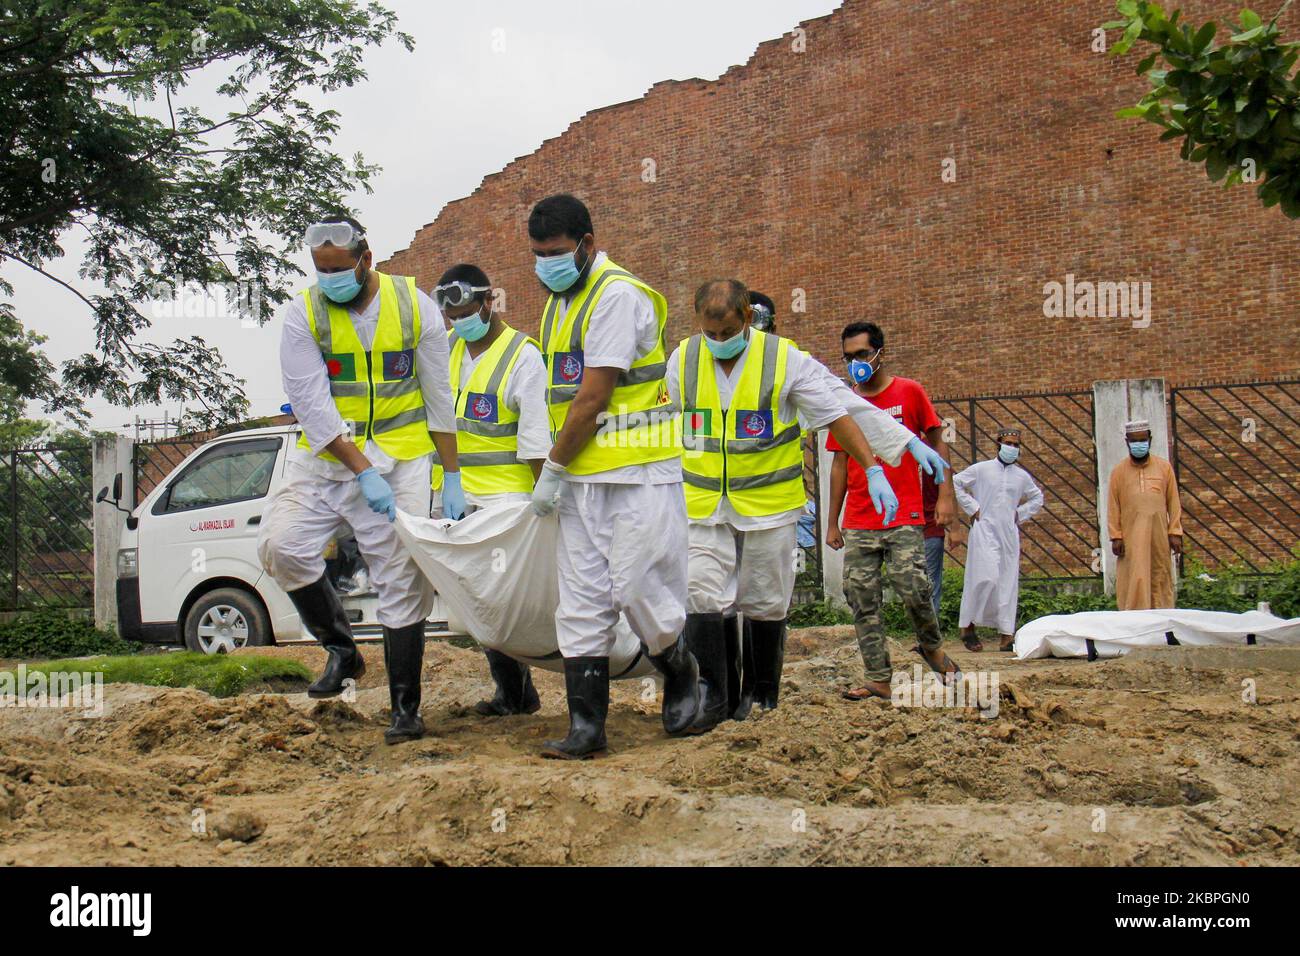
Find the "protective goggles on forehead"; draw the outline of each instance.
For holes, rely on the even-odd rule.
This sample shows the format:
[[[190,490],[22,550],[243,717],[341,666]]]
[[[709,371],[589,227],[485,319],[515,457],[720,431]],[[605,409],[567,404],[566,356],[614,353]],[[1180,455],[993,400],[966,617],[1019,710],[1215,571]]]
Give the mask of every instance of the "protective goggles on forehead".
[[[764,305],[760,303],[752,303],[751,308],[752,312],[751,325],[761,330],[768,328],[772,326],[774,317],[772,312]]]
[[[348,222],[329,222],[310,225],[305,231],[304,239],[308,247],[314,249],[327,243],[339,247],[350,247],[366,238],[364,233],[355,229]]]
[[[435,287],[434,292],[435,303],[441,308],[462,306],[469,303],[475,294],[492,291],[490,286],[477,287],[463,281],[457,281]]]

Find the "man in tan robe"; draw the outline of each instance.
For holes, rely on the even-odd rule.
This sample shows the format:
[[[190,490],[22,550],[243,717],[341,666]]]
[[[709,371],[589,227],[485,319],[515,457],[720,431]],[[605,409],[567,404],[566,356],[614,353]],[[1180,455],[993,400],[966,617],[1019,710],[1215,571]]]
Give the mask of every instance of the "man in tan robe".
[[[1148,421],[1139,420],[1126,423],[1125,432],[1130,456],[1114,468],[1109,479],[1108,532],[1113,552],[1117,557],[1116,600],[1119,610],[1170,608],[1176,606],[1170,552],[1182,554],[1181,508],[1174,471],[1169,461],[1150,453],[1151,428]]]

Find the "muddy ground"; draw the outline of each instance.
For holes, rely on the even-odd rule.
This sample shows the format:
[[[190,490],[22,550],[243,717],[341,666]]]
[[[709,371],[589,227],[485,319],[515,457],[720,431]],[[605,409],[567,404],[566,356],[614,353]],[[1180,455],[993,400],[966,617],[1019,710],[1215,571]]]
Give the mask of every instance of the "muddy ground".
[[[882,701],[851,704],[838,691],[862,673],[850,627],[793,632],[780,709],[696,738],[668,740],[639,682],[619,682],[612,695],[608,758],[576,764],[542,760],[537,746],[567,729],[561,675],[535,671],[544,709],[535,715],[482,720],[468,709],[491,689],[479,651],[431,642],[426,660],[423,714],[433,736],[398,748],[382,745],[387,703],[380,648],[366,647],[369,670],[353,703],[309,701],[304,694],[251,693],[223,700],[194,691],[110,684],[105,715],[83,719],[76,711],[0,709],[0,864],[1079,864],[1090,865],[1297,864],[1300,850],[1300,651],[1249,648],[1227,651],[1172,648],[1107,662],[1012,660],[1007,654],[952,652],[965,669],[997,670],[1002,694],[997,718],[985,719],[972,709],[897,709]],[[318,648],[273,649],[319,667]],[[912,665],[913,654],[897,644],[895,663]]]

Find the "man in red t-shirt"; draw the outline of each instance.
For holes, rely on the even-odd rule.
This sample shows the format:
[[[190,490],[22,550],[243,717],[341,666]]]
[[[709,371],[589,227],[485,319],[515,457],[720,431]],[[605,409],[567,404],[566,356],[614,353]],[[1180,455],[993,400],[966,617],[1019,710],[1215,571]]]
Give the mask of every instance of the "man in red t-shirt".
[[[884,573],[906,608],[927,663],[947,680],[959,670],[944,652],[926,566],[923,529],[926,523],[919,466],[909,451],[896,468],[882,463],[885,475],[900,501],[896,518],[891,523],[871,505],[866,472],[829,436],[826,448],[834,453],[826,541],[832,549],[846,548],[843,577],[845,594],[851,607],[866,672],[865,685],[845,692],[848,699],[859,700],[874,696],[890,700],[892,671],[881,612]],[[949,451],[942,437],[942,424],[921,384],[883,370],[884,333],[875,323],[852,323],[842,333],[843,350],[854,392],[895,417],[947,460]],[[956,503],[951,481],[939,484],[934,523],[945,528],[956,518]]]

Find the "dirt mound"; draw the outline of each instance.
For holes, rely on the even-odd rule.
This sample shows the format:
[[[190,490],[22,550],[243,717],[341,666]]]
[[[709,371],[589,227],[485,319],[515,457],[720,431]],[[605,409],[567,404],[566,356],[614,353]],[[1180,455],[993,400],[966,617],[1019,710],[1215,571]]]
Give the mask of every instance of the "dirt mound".
[[[379,647],[366,648],[369,672],[354,700],[309,701],[303,694],[251,694],[219,700],[197,691],[111,686],[105,716],[91,719],[61,710],[0,713],[0,863],[477,864],[578,863],[918,863],[1207,864],[1300,862],[1300,813],[1293,795],[1300,778],[1300,675],[1234,659],[1214,668],[1149,657],[1098,662],[1010,660],[1003,655],[952,652],[967,671],[995,671],[1000,689],[996,717],[971,708],[897,708],[884,701],[851,704],[838,693],[862,674],[850,628],[823,628],[792,634],[781,707],[699,737],[671,740],[663,736],[652,688],[640,681],[619,682],[612,691],[608,758],[582,763],[551,762],[537,756],[542,740],[563,735],[567,725],[560,674],[534,671],[544,708],[534,716],[482,719],[469,710],[492,686],[478,651],[433,642],[426,657],[423,716],[435,736],[394,748],[381,743],[388,701]],[[324,656],[318,648],[272,649],[318,668]],[[916,656],[895,646],[895,666],[910,667]]]

